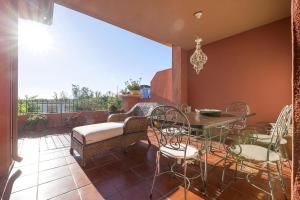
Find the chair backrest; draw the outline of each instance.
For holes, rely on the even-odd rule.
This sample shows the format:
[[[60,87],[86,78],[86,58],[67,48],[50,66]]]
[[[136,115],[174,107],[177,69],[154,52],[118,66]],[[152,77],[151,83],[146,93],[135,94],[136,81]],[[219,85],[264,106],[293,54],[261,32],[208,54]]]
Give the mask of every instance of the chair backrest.
[[[250,108],[245,102],[237,101],[232,103],[226,107],[226,112],[239,116],[243,117],[243,119],[235,123],[235,125],[240,127],[241,129],[246,127],[246,119],[247,121],[246,115],[250,114]]]
[[[286,121],[286,129],[283,135],[284,136],[286,136],[288,133],[291,125],[293,112],[293,108],[292,103],[290,106],[289,104],[287,108],[288,110],[286,111],[289,116],[288,117]]]
[[[134,116],[138,116],[149,117],[153,109],[159,105],[158,103],[152,102],[144,102],[142,103],[138,103],[128,112],[132,112]]]
[[[152,112],[150,118],[151,127],[153,130],[157,139],[159,147],[164,147],[179,151],[184,151],[184,156],[186,153],[187,146],[190,141],[190,136],[191,130],[190,123],[188,119],[184,113],[175,107],[171,106],[157,106]]]
[[[274,130],[275,124],[276,126],[277,120],[278,122],[282,119],[283,115],[288,115],[292,108],[292,105],[287,105],[283,107],[277,119],[270,132],[272,133],[270,134],[276,134],[276,132]],[[291,118],[292,117],[288,118],[287,119],[285,128],[287,129],[284,131],[282,136],[284,136],[288,133],[289,125],[290,127]]]
[[[186,114],[187,113],[191,112],[191,107],[189,105],[185,104],[182,104],[179,106],[178,107],[180,110],[181,111]]]
[[[271,141],[272,141],[271,144],[275,144],[274,145],[275,150],[276,148],[278,149],[280,144],[281,138],[287,134],[290,124],[292,116],[292,105],[288,105],[284,107],[279,116],[274,126],[271,131],[272,138]]]
[[[246,114],[250,114],[250,108],[245,102],[237,101],[232,103],[226,107],[226,112],[241,116],[244,116]]]

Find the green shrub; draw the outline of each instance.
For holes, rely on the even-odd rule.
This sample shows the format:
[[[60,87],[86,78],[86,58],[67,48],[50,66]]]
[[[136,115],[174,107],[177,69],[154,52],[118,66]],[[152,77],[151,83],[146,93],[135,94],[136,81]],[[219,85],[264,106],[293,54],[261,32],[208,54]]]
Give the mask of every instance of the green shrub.
[[[48,120],[46,115],[42,114],[34,114],[30,115],[26,122],[26,126],[34,128],[38,125],[42,125],[46,126],[48,124]]]

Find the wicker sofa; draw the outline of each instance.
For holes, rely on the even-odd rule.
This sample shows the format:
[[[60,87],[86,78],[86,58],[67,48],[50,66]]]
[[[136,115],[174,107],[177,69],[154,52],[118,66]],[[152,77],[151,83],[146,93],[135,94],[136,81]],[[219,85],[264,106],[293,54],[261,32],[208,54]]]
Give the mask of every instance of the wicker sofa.
[[[102,123],[83,126],[73,128],[71,135],[71,139],[70,154],[74,156],[74,149],[78,152],[81,158],[81,164],[83,167],[86,165],[86,161],[96,154],[109,150],[113,148],[122,147],[125,151],[127,147],[136,142],[142,140],[148,140],[149,145],[151,145],[150,141],[147,135],[148,123],[148,117],[151,113],[151,111],[159,104],[150,102],[148,103],[138,103],[129,111],[125,113],[111,114],[108,118],[107,123]]]

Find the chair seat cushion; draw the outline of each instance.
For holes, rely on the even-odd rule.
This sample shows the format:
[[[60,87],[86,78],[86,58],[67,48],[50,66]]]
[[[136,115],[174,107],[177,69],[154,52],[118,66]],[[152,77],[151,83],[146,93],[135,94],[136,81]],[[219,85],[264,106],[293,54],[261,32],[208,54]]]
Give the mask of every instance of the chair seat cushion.
[[[89,144],[101,141],[115,137],[123,134],[123,127],[124,123],[122,122],[108,122],[104,123],[94,124],[89,125],[81,126],[73,128],[73,133],[74,137],[78,139],[82,142],[81,137],[85,139],[87,145],[88,144]]]
[[[161,132],[165,134],[171,134],[175,135],[182,134],[188,134],[188,130],[185,129],[181,127],[179,128],[174,127],[171,127],[167,128],[161,129]]]
[[[186,148],[186,144],[181,143],[178,145],[179,144],[173,146],[173,147],[169,144],[165,146],[160,147],[160,152],[165,155],[171,157],[178,159],[183,159],[184,157],[184,149]],[[186,159],[188,159],[195,158],[198,154],[198,149],[195,147],[191,145],[187,145],[186,154]]]
[[[266,144],[270,144],[271,142],[271,138],[272,140],[272,143],[274,143],[276,142],[276,138],[278,137],[274,136],[273,138],[273,140],[271,135],[261,134],[254,134],[252,135],[255,140],[256,138],[256,141],[262,143]],[[280,143],[281,144],[287,144],[287,140],[285,138],[281,138]]]
[[[230,147],[230,151],[234,154],[238,155],[248,160],[252,160],[259,161],[263,162],[268,160],[267,155],[268,149],[264,147],[256,145],[242,144],[240,145],[235,145],[232,147]],[[273,161],[271,162],[278,161],[279,159],[279,154],[275,152],[270,150],[269,161]]]

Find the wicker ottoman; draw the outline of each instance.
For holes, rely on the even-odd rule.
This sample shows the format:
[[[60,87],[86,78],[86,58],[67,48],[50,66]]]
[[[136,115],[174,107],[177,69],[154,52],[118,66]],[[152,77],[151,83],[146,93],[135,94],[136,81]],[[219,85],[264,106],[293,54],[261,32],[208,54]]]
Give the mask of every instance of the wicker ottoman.
[[[96,154],[109,150],[113,148],[121,147],[125,149],[130,145],[140,140],[146,140],[148,139],[147,135],[147,131],[141,131],[130,133],[126,133],[124,130],[124,122],[105,122],[107,123],[102,123],[83,126],[77,127],[74,128],[71,134],[71,139],[70,154],[74,156],[74,149],[78,152],[81,158],[81,166],[86,166],[86,161]]]

